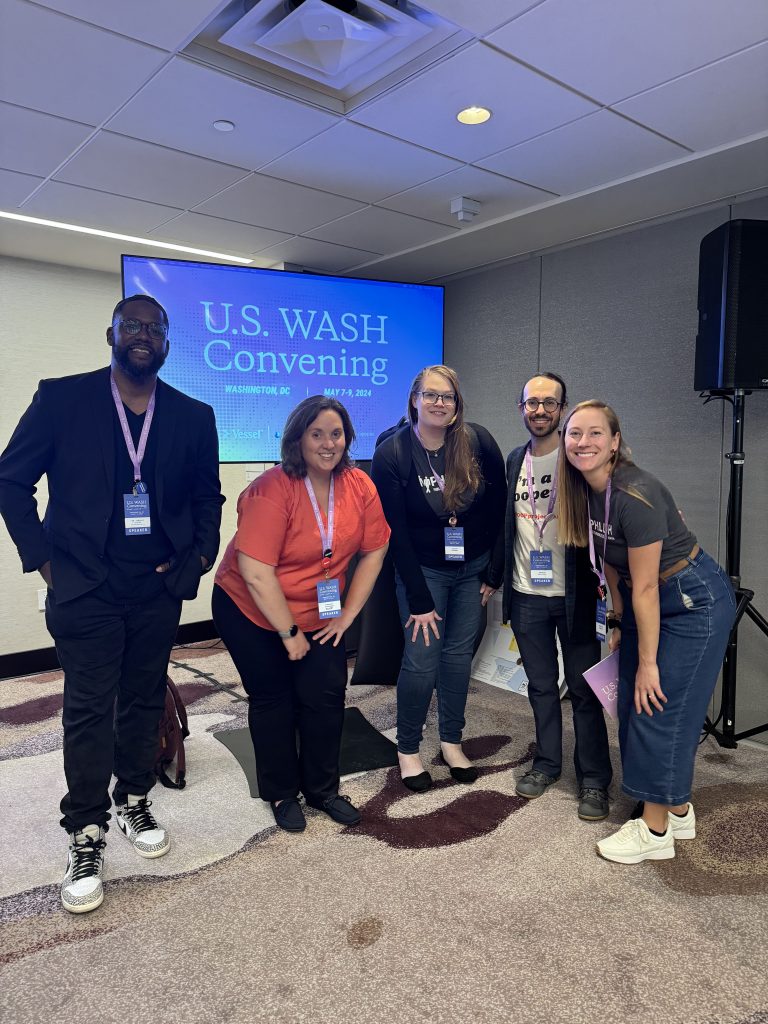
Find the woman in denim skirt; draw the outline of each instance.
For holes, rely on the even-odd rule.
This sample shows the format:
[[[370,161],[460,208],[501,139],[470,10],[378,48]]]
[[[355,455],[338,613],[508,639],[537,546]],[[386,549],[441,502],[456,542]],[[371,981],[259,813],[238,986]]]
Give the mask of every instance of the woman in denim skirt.
[[[695,838],[695,814],[690,799],[695,757],[703,724],[735,618],[735,596],[725,571],[703,551],[682,519],[672,495],[660,481],[634,464],[623,442],[617,415],[609,406],[596,400],[577,404],[566,420],[562,433],[558,488],[560,541],[589,548],[599,585],[596,603],[596,630],[610,629],[609,650],[619,649],[619,733],[623,770],[623,791],[639,801],[634,813],[618,832],[596,844],[605,859],[627,864],[674,858],[675,840]],[[605,615],[605,583],[610,593],[612,610]]]
[[[404,785],[415,793],[428,790],[433,780],[424,768],[419,752],[423,728],[433,691],[437,690],[441,758],[456,781],[469,784],[477,780],[478,772],[465,755],[461,745],[474,642],[478,632],[483,606],[499,584],[503,573],[502,558],[494,567],[489,565],[490,554],[503,523],[506,500],[505,470],[502,455],[492,435],[480,425],[465,423],[463,401],[456,372],[443,364],[424,368],[413,381],[408,398],[408,422],[380,444],[373,457],[372,472],[392,534],[389,548],[395,565],[398,604],[405,634],[405,649],[397,686],[397,733],[399,764]]]

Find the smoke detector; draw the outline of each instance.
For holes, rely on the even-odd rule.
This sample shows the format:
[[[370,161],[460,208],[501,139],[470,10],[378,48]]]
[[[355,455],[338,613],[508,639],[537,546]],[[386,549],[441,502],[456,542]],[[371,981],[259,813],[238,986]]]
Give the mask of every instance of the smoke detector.
[[[267,65],[318,83],[335,92],[354,92],[382,78],[456,34],[456,26],[406,0],[357,0],[353,2],[327,2],[319,0],[259,0],[217,38],[218,43]]]
[[[470,221],[479,213],[481,206],[480,202],[463,196],[453,198],[450,202],[450,212],[457,217],[458,222],[466,222]]]

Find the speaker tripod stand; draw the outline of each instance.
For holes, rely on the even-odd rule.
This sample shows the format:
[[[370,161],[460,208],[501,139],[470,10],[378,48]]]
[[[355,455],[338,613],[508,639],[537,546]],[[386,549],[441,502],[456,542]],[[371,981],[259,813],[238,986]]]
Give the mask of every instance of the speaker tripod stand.
[[[730,486],[726,521],[727,555],[726,570],[734,587],[737,603],[736,619],[731,633],[723,664],[721,703],[720,712],[715,721],[706,720],[705,731],[714,736],[721,747],[735,748],[738,741],[768,731],[768,723],[737,733],[735,727],[738,642],[738,630],[744,615],[751,619],[762,633],[768,638],[768,620],[753,606],[754,591],[742,587],[740,571],[742,513],[742,490],[745,455],[743,448],[745,397],[752,392],[742,389],[734,389],[729,391],[711,390],[704,401],[720,399],[732,405],[733,424],[732,431],[732,450],[724,456],[730,461]]]

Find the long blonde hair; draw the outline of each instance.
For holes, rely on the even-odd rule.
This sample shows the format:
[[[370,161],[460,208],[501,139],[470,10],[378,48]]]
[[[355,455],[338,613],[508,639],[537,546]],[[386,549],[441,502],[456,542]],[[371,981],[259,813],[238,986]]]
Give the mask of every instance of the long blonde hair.
[[[445,439],[446,458],[445,489],[443,493],[444,508],[451,511],[458,509],[467,491],[471,491],[473,495],[477,492],[482,481],[482,475],[473,451],[468,431],[464,423],[464,403],[459,384],[458,376],[455,370],[445,365],[433,365],[422,368],[414,379],[409,390],[407,414],[410,424],[414,427],[418,420],[417,410],[413,403],[413,399],[422,388],[423,380],[431,373],[438,374],[448,381],[456,397],[455,413],[447,428]]]
[[[619,465],[634,465],[630,450],[624,443],[618,418],[612,407],[599,400],[588,400],[577,404],[569,413],[563,424],[559,444],[557,491],[557,510],[558,539],[562,544],[583,547],[588,546],[589,485],[581,472],[568,461],[565,450],[565,444],[569,422],[574,414],[585,409],[598,409],[606,416],[611,436],[619,434],[619,444],[611,459],[611,475]],[[647,500],[633,488],[627,491],[647,504]]]

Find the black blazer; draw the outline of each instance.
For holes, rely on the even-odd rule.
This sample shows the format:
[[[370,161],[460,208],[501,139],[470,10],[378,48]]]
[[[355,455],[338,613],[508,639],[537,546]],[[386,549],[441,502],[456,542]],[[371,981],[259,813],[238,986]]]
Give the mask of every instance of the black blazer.
[[[0,459],[0,513],[19,552],[25,573],[34,571],[50,559],[54,592],[59,602],[71,600],[95,588],[108,577],[105,550],[114,497],[115,462],[110,371],[108,367],[91,373],[42,381]],[[196,596],[201,572],[201,554],[212,567],[218,553],[222,498],[220,491],[217,435],[213,409],[158,380],[154,429],[158,429],[155,480],[146,482],[153,488],[160,522],[174,549],[171,569],[163,576],[167,589],[176,597],[186,599]],[[35,495],[37,481],[47,474],[49,498],[44,520],[40,522]]]
[[[569,639],[575,643],[586,643],[595,637],[595,618],[598,580],[592,570],[587,549],[567,546],[565,550],[565,602]],[[515,502],[516,484],[528,444],[524,444],[511,452],[507,459],[507,476],[508,492],[504,531],[505,545],[505,559],[503,605],[503,621],[508,623],[513,597],[513,586],[514,554],[517,523],[515,512]]]

